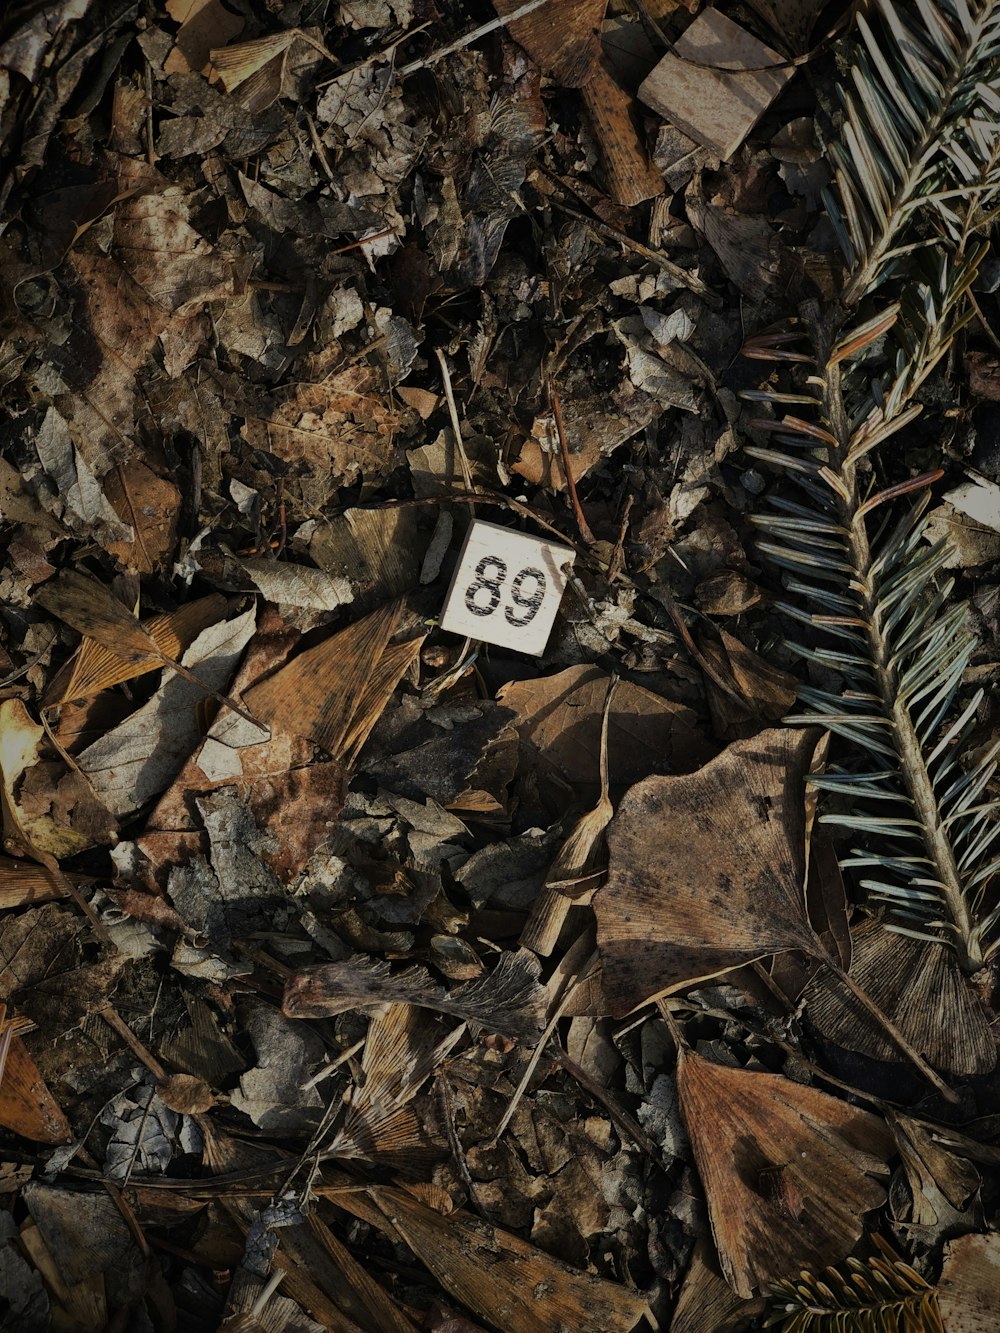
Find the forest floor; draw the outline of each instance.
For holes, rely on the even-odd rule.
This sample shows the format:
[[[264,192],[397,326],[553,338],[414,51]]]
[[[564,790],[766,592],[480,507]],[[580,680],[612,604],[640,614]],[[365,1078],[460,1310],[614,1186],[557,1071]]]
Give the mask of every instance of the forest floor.
[[[0,860],[0,1330],[334,1330],[535,1333],[750,1330],[784,1309],[771,1284],[855,1255],[863,1282],[918,1321],[877,1326],[985,1330],[997,1271],[997,1076],[957,1079],[954,1103],[889,1048],[849,1051],[802,1013],[821,947],[847,967],[852,951],[844,884],[804,795],[804,773],[824,761],[819,731],[780,727],[805,669],[786,645],[780,581],[755,546],[750,517],[782,483],[743,446],[767,443],[752,394],[781,371],[742,350],[839,293],[840,266],[823,199],[850,6],[810,0],[723,2],[545,0],[540,6],[424,0],[64,0],[9,6],[0,20],[1,764],[5,855]],[[980,637],[970,675],[987,690],[997,677],[999,524],[963,502],[970,480],[997,481],[1000,372],[996,270],[962,343],[924,390],[928,414],[888,482],[938,466],[930,524],[955,542],[952,569]],[[632,929],[648,875],[698,881],[698,903]]]

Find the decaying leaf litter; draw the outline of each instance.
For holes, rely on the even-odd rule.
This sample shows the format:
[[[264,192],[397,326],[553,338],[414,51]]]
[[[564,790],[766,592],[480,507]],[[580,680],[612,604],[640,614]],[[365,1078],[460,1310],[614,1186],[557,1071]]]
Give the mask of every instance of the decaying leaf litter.
[[[993,1328],[999,1280],[994,986],[997,595],[997,282],[987,242],[1000,178],[1000,5],[958,4],[549,0],[531,5],[107,3],[70,0],[0,19],[3,615],[0,1122],[2,1128],[4,1328],[492,1329]],[[436,624],[472,516],[572,548],[573,573],[543,657],[445,635]]]

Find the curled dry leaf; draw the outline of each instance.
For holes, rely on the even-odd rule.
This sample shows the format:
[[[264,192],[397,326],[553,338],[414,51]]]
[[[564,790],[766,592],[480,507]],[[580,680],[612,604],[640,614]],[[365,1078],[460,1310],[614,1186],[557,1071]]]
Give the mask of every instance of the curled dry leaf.
[[[66,819],[53,817],[54,803],[47,810],[41,792],[29,811],[20,801],[26,779],[39,763],[39,750],[45,734],[43,728],[32,720],[21,700],[12,698],[0,702],[0,776],[2,783],[3,832],[6,846],[19,846],[33,857],[38,852],[60,858],[72,855],[92,845],[94,840],[83,826],[77,831]],[[90,797],[91,812],[107,817],[107,813],[90,791],[81,793],[81,815],[86,816],[86,796]],[[55,802],[55,782],[45,781],[42,785]]]
[[[971,1162],[944,1146],[928,1126],[911,1117],[891,1112],[886,1116],[896,1138],[906,1183],[897,1174],[890,1192],[890,1206],[894,1217],[905,1225],[911,1240],[937,1246],[945,1237],[974,1227],[977,1210],[975,1203],[970,1204],[980,1185],[980,1175]]]
[[[989,1073],[997,1063],[997,1045],[981,1003],[963,977],[952,950],[885,930],[877,920],[869,919],[852,931],[853,957],[849,973],[933,1066],[955,1074],[974,1075]],[[825,969],[818,973],[804,993],[807,1016],[827,1039],[881,1061],[895,1058],[896,1047],[836,976]]]
[[[498,1032],[517,1037],[535,1037],[542,1029],[545,993],[538,980],[540,968],[537,961],[526,949],[502,954],[494,970],[449,992],[435,983],[424,968],[415,966],[393,975],[387,962],[355,960],[312,967],[291,977],[286,986],[282,1008],[287,1017],[295,1018],[327,1017],[358,1007],[397,1003],[433,1009]]]
[[[878,1116],[778,1075],[722,1066],[682,1049],[678,1061],[678,1090],[694,1156],[706,1194],[712,1230],[724,1275],[738,1294],[747,1299],[769,1283],[805,1267],[822,1268],[848,1255],[861,1234],[864,1214],[884,1203],[886,1191],[874,1176],[889,1174],[885,1163],[894,1150],[892,1136]]]
[[[628,791],[609,830],[610,867],[608,882],[594,897],[604,988],[614,1014],[622,1014],[663,991],[754,959],[795,948],[815,955],[819,946],[804,906],[804,779],[816,741],[813,732],[783,727],[732,744],[720,755],[691,776],[651,777]]]
[[[311,62],[318,60],[321,49],[316,39],[297,28],[290,28],[254,40],[209,49],[209,57],[227,93],[238,92],[238,100],[247,111],[254,114],[264,111],[285,91],[289,62],[295,63],[299,54]]]
[[[705,680],[709,706],[716,733],[727,741],[755,734],[764,724],[777,722],[789,712],[796,698],[797,683],[794,677],[774,666],[726,631],[707,626],[698,637],[698,649],[711,670]]]

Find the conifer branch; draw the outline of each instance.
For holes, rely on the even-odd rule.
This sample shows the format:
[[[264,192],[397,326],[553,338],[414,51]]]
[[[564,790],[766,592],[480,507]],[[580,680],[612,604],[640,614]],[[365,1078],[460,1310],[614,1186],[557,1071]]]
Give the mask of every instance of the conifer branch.
[[[993,882],[999,869],[1000,811],[983,796],[997,765],[995,752],[968,770],[960,762],[979,699],[954,716],[956,700],[975,643],[964,606],[951,604],[952,581],[942,578],[949,546],[925,540],[926,488],[940,473],[925,473],[876,490],[872,460],[890,438],[898,452],[904,431],[921,411],[917,396],[973,312],[967,297],[987,248],[978,236],[1000,188],[1000,0],[925,0],[907,9],[877,0],[871,22],[860,15],[841,144],[831,147],[842,207],[830,206],[849,265],[842,301],[826,313],[804,311],[810,352],[794,348],[791,337],[768,335],[745,348],[750,355],[808,368],[803,393],[761,392],[752,397],[772,403],[775,417],[752,423],[767,430],[774,446],[749,448],[748,453],[785,471],[798,487],[800,501],[775,496],[772,512],[753,516],[765,535],[760,547],[780,568],[791,600],[780,608],[818,634],[821,647],[793,645],[804,659],[843,678],[843,688],[807,685],[799,692],[804,711],[789,721],[822,723],[848,743],[846,764],[812,780],[837,800],[822,818],[868,838],[841,863],[867,872],[861,883],[893,931],[952,947],[964,972],[976,972],[989,952],[984,942],[1000,918]],[[878,289],[883,307],[857,322],[856,310]]]

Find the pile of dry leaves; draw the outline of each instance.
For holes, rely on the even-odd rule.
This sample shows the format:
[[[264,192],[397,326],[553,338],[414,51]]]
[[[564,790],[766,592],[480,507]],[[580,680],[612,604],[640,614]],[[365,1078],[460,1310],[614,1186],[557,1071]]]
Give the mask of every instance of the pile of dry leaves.
[[[960,1004],[969,1058],[957,1068],[933,1012],[947,983],[902,936],[875,1000],[887,1010],[903,973],[920,974],[924,1008],[885,1026],[850,990],[853,941],[843,882],[804,781],[827,758],[820,730],[781,727],[797,683],[747,517],[771,479],[741,453],[761,366],[739,358],[745,338],[837,288],[823,151],[848,5],[815,0],[454,2],[450,0],[16,0],[0,19],[0,520],[0,752],[4,853],[0,860],[0,1329],[500,1333],[720,1332],[854,1300],[957,1333],[994,1327],[1000,1139],[990,985]],[[544,657],[470,643],[436,628],[459,548],[473,516],[564,544],[577,559]],[[1000,314],[993,281],[967,343],[965,404],[950,415],[953,458],[995,476]],[[934,518],[952,537],[983,640],[972,671],[988,685],[998,656],[998,523],[967,514],[956,490]]]

